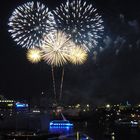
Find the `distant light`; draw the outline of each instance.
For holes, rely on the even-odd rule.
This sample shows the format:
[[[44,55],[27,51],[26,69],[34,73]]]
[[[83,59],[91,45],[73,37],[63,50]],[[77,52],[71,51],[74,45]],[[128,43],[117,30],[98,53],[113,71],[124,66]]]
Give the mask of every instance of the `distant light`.
[[[111,140],[115,140],[115,136],[110,137],[113,139]]]
[[[117,115],[120,115],[119,111],[118,113],[117,111]]]
[[[135,121],[131,121],[131,124],[136,125],[139,123]]]
[[[15,101],[11,100],[0,100],[0,102],[4,102],[11,103]]]
[[[40,113],[40,110],[34,110],[31,112],[36,113]]]
[[[74,107],[77,108],[81,107],[80,106],[80,104],[78,104]]]
[[[24,103],[23,105],[21,104],[15,106],[18,107],[25,107]]]
[[[110,104],[108,104],[107,103],[106,108],[110,108]]]
[[[13,106],[13,104],[9,104],[6,106],[11,107]]]
[[[17,108],[23,108],[28,107],[28,104],[21,103],[17,102],[16,105]]]
[[[131,114],[131,118],[132,116],[134,119],[135,115],[136,114]]]
[[[83,111],[86,112],[85,108]]]

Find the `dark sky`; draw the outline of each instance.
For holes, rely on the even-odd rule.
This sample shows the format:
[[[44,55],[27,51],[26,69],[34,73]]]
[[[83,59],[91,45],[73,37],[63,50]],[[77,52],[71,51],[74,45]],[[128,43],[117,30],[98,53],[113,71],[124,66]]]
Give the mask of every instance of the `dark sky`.
[[[90,0],[95,6],[103,17],[105,30],[102,44],[100,44],[104,50],[98,53],[97,61],[93,60],[93,54],[91,53],[89,58],[85,65],[80,66],[66,65],[65,68],[64,86],[63,93],[63,99],[68,102],[88,102],[96,104],[109,103],[125,103],[127,100],[131,103],[136,103],[140,102],[140,17],[139,0],[127,1],[129,0]],[[6,95],[6,98],[14,98],[25,99],[29,97],[37,97],[43,91],[50,94],[53,94],[52,83],[51,70],[50,66],[42,62],[38,64],[32,64],[26,60],[26,50],[22,48],[15,43],[10,36],[8,32],[8,25],[7,27],[8,19],[12,12],[18,5],[23,4],[27,0],[4,0],[0,6],[0,50],[0,94]],[[57,6],[64,0],[40,0],[45,4],[51,9],[53,9]],[[59,92],[59,88],[62,68],[56,68],[55,73],[57,85],[58,92]]]

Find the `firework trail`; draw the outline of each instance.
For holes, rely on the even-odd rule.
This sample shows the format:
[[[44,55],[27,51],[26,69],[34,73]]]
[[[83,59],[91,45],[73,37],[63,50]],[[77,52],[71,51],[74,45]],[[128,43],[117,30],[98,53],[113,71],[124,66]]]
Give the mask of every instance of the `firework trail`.
[[[65,73],[64,68],[63,66],[61,79],[60,92],[59,101],[61,101],[62,97],[63,86],[64,76],[64,71]]]
[[[57,100],[56,87],[55,80],[54,71],[54,67],[52,65],[51,67],[52,74],[53,84],[54,93],[55,99],[55,103]]]
[[[47,64],[51,65],[52,69],[53,86],[54,90],[55,98],[56,100],[56,93],[57,95],[56,91],[55,80],[54,71],[54,67],[62,66],[67,63],[68,63],[68,61],[70,53],[70,49],[74,44],[71,42],[70,37],[67,36],[64,32],[60,31],[57,31],[46,35],[45,37],[44,35],[44,42],[43,40],[44,44],[41,46],[42,52],[42,56],[45,62],[46,60]],[[63,80],[64,75],[62,71],[61,85],[60,88],[60,95],[59,99],[61,99],[62,94]]]

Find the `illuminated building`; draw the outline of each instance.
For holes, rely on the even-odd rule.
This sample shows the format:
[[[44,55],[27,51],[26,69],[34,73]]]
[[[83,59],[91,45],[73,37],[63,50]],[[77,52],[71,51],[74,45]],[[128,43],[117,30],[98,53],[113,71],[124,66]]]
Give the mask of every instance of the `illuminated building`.
[[[0,102],[0,117],[3,118],[8,116],[12,116],[14,111],[15,105],[15,101],[13,100],[1,99]]]
[[[4,108],[2,109],[6,108],[5,109],[9,108],[13,108],[15,103],[13,100],[0,100],[0,109]]]
[[[5,117],[11,116],[17,113],[18,112],[27,112],[28,110],[28,104],[17,102],[13,100],[10,100],[6,99],[2,96],[0,96],[0,116],[4,118]]]

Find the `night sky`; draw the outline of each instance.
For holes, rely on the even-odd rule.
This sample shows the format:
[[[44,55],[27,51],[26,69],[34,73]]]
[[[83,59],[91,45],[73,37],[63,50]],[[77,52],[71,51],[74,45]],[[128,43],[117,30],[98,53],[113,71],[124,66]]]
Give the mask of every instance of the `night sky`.
[[[71,64],[65,66],[65,72],[63,94],[63,99],[69,103],[73,101],[73,103],[82,102],[89,102],[94,104],[115,103],[126,103],[127,100],[131,103],[140,103],[140,7],[139,0],[127,1],[129,0],[90,0],[95,6],[98,10],[98,12],[102,15],[104,22],[103,24],[105,28],[104,35],[102,41],[104,43],[98,44],[103,48],[103,51],[98,52],[97,59],[95,60],[92,53],[90,53],[88,60],[84,65],[79,66],[69,65]],[[37,64],[31,64],[26,58],[26,50],[17,45],[10,36],[8,32],[8,28],[7,24],[10,16],[14,9],[19,5],[23,4],[27,0],[5,0],[1,1],[0,8],[0,75],[0,94],[2,94],[7,98],[22,99],[26,99],[29,97],[36,97],[40,95],[42,91],[48,94],[53,94],[51,71],[51,67],[44,62],[41,62]],[[40,0],[45,4],[52,10],[62,2],[65,0]],[[57,86],[57,92],[59,92],[59,88],[62,68],[60,67],[55,69],[55,74]]]

